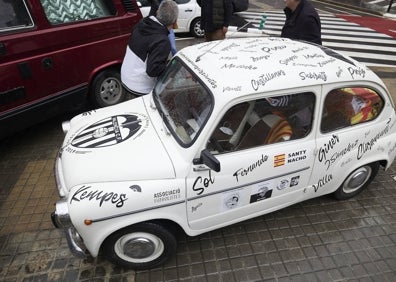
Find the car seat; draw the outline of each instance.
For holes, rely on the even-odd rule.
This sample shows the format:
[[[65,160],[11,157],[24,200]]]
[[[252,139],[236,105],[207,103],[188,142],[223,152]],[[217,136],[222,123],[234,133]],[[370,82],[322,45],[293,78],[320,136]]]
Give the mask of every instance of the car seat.
[[[266,144],[271,144],[284,141],[290,140],[292,136],[293,132],[291,127],[288,121],[283,117],[277,114],[267,114],[262,118],[257,121],[247,132],[238,146],[238,149],[245,149]]]

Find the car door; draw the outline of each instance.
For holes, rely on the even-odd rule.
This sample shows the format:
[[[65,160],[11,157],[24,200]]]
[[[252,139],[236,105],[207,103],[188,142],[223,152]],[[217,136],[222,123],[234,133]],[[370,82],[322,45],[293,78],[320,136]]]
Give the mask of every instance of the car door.
[[[304,199],[304,192],[311,174],[315,142],[312,126],[315,98],[311,91],[289,95],[275,96],[268,98],[239,103],[231,107],[220,120],[209,139],[206,147],[219,162],[221,167],[219,172],[210,169],[202,164],[195,164],[187,177],[187,210],[188,220],[191,228],[199,230],[223,226],[265,213],[276,210]]]
[[[323,100],[319,118],[320,122],[318,130],[317,139],[316,157],[311,181],[312,187],[306,192],[311,197],[315,197],[332,192],[338,188],[352,170],[367,163],[364,159],[367,155],[375,155],[374,145],[382,135],[389,131],[389,119],[387,116],[378,122],[373,122],[384,109],[385,103],[380,94],[374,88],[360,84],[358,85],[345,87],[345,85],[327,85],[323,86]]]
[[[58,80],[56,76],[52,75],[48,70],[50,66],[45,57],[41,57],[36,51],[38,44],[36,37],[37,31],[36,22],[37,18],[33,19],[31,12],[26,5],[25,1],[8,1],[0,0],[0,7],[2,11],[2,15],[0,23],[0,71],[1,75],[0,94],[0,117],[8,113],[13,109],[20,107],[26,103],[31,103],[35,100],[52,93],[52,87],[57,84]],[[40,83],[36,77],[45,77],[47,83]],[[46,84],[50,84],[48,88]]]
[[[197,13],[199,6],[197,5],[195,0],[175,0],[175,1],[178,5],[179,9],[179,13],[177,22],[178,24],[178,31],[188,32],[190,28],[189,24],[195,17]]]

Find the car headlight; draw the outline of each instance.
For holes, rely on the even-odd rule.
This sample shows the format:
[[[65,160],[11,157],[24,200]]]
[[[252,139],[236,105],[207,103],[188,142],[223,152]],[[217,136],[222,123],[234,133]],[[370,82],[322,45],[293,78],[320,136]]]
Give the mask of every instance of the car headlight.
[[[70,130],[70,121],[66,121],[62,122],[62,129],[65,134]]]

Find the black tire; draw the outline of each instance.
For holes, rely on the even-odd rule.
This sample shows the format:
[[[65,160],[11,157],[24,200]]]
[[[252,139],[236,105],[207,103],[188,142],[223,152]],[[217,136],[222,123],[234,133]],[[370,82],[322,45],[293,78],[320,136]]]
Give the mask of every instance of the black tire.
[[[191,23],[190,28],[190,32],[194,37],[198,38],[202,38],[204,35],[204,31],[201,29],[200,24],[201,19],[199,18],[195,18]]]
[[[174,234],[159,224],[148,222],[143,222],[117,231],[109,236],[103,243],[103,251],[106,258],[113,263],[120,266],[137,270],[153,268],[161,265],[173,256],[176,252],[177,242]]]
[[[91,91],[90,96],[94,106],[99,107],[104,107],[114,105],[121,102],[125,100],[126,93],[122,86],[120,74],[119,72],[115,70],[110,69],[100,72],[94,79],[91,87]]]
[[[379,162],[374,162],[376,163],[367,164],[358,168],[351,173],[344,181],[340,187],[333,193],[334,197],[339,200],[345,200],[353,197],[358,194],[362,191],[368,186],[378,173],[379,167]]]

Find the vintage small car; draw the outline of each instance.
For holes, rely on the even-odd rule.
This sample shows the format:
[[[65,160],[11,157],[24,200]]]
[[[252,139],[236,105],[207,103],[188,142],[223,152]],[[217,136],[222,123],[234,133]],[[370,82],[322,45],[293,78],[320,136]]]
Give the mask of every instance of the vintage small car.
[[[371,70],[352,59],[325,47],[282,38],[259,37],[232,39],[203,43],[181,49],[172,59],[150,94],[113,106],[84,113],[63,124],[66,137],[56,159],[56,181],[60,196],[52,217],[55,226],[65,230],[71,251],[79,256],[102,254],[113,263],[135,269],[151,268],[161,265],[176,252],[177,242],[175,230],[193,236],[278,210],[305,200],[331,193],[338,199],[347,199],[361,192],[374,178],[380,167],[388,169],[396,157],[396,119],[395,106],[385,85]]]

